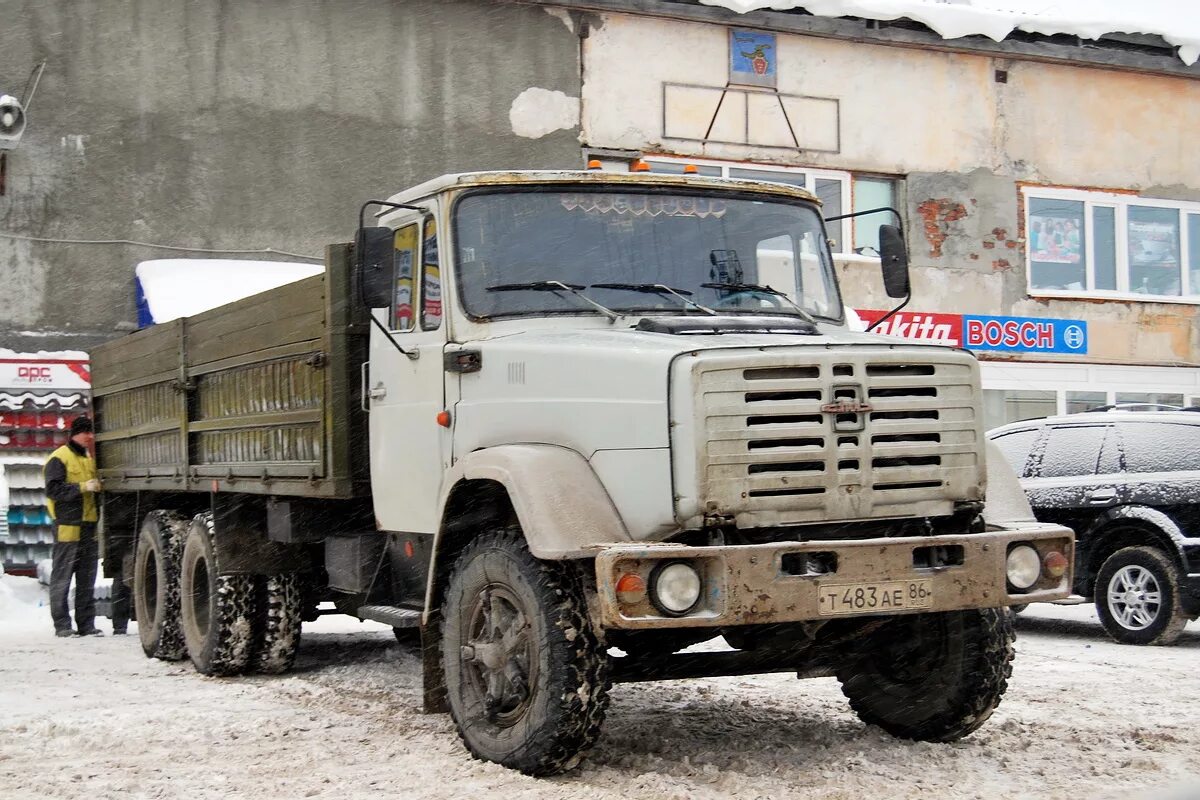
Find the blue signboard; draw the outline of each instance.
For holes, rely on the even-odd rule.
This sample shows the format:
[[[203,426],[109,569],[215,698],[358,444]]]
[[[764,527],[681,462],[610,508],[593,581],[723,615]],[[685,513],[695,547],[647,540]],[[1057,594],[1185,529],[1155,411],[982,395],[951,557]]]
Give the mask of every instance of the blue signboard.
[[[1030,353],[1053,353],[1083,355],[1088,352],[1087,321],[1066,319],[965,315],[962,319],[962,345],[968,349]]]
[[[729,84],[760,86],[772,88],[776,87],[777,63],[776,38],[774,34],[748,30],[730,29],[730,49]]]

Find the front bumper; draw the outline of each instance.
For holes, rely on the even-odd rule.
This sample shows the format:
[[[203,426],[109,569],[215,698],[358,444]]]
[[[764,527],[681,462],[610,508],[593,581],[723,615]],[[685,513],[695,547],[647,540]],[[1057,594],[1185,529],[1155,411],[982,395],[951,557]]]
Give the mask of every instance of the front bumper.
[[[601,626],[616,629],[711,627],[823,620],[841,617],[904,613],[921,613],[993,607],[1061,599],[1070,595],[1071,569],[1059,578],[1044,577],[1027,592],[1010,591],[1005,575],[1008,546],[1027,542],[1043,554],[1056,549],[1073,565],[1074,535],[1069,529],[1051,524],[1019,523],[977,534],[840,541],[787,542],[758,545],[696,547],[664,543],[605,547],[595,561]],[[701,596],[694,609],[681,616],[669,616],[656,609],[648,596],[643,599],[616,592],[620,577],[634,572],[650,582],[656,565],[664,561],[687,561],[700,571],[702,582]],[[892,597],[896,591],[918,593],[922,595],[918,607],[893,608],[889,602],[879,606],[875,596]],[[932,552],[953,563],[941,566],[924,566]],[[858,588],[863,588],[858,609],[852,603]]]

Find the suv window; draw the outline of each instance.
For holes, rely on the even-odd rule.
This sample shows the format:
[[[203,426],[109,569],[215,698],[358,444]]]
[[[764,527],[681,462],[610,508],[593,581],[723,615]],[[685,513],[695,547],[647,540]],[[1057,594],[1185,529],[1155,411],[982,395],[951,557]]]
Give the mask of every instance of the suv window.
[[[1018,431],[1000,436],[993,441],[1001,451],[1017,475],[1023,477],[1026,473],[1026,466],[1030,452],[1037,438],[1040,431],[1036,429]]]
[[[1133,473],[1187,471],[1200,471],[1200,425],[1161,423],[1136,423],[1130,422],[1117,425],[1120,432],[1125,459],[1126,471]]]
[[[1040,477],[1065,477],[1095,474],[1106,426],[1068,426],[1051,428],[1043,449],[1039,473]]]

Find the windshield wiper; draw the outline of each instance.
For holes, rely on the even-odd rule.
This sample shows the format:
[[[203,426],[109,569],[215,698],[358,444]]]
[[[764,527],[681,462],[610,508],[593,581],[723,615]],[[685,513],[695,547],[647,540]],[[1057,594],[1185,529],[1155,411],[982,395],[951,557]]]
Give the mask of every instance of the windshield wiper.
[[[597,283],[588,288],[618,289],[646,293],[652,293],[666,296],[671,295],[680,299],[688,307],[693,307],[701,310],[711,315],[717,315],[716,311],[689,298],[692,292],[667,286],[663,284],[637,283]]]
[[[613,323],[620,316],[615,312],[587,297],[582,291],[586,286],[570,284],[555,280],[545,280],[522,283],[503,284],[487,287],[486,291],[492,292],[509,291],[546,291],[555,292],[568,291],[581,299],[604,314]]]
[[[715,283],[701,283],[702,288],[724,289],[735,292],[757,292],[781,298],[798,311],[801,317],[810,323],[816,324],[815,318],[805,309],[793,301],[785,293],[768,286],[746,283]]]

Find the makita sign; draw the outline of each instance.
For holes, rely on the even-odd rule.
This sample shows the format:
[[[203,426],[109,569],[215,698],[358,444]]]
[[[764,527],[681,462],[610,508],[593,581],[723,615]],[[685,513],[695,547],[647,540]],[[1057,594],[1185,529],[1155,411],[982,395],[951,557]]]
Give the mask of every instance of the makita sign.
[[[959,346],[974,350],[1033,353],[1087,354],[1087,321],[1058,319],[949,314],[902,311],[887,319],[872,332],[918,341]],[[858,310],[859,316],[868,323],[881,319],[886,312],[878,310]]]
[[[962,315],[919,312],[905,312],[901,311],[890,317],[878,327],[872,330],[875,333],[926,342],[959,346],[962,338]],[[878,310],[856,310],[864,322],[871,324],[883,317],[887,312]]]

